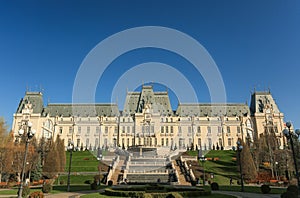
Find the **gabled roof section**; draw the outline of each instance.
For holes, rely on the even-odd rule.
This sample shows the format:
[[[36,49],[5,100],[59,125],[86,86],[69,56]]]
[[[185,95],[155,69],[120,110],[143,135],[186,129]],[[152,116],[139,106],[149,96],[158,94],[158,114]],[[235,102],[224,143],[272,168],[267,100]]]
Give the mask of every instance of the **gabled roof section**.
[[[248,106],[245,104],[179,104],[177,109],[176,111],[176,115],[184,117],[185,116],[197,116],[201,117],[210,116],[242,116],[249,115],[250,111]]]
[[[275,101],[270,92],[271,91],[257,91],[253,93],[251,97],[251,102],[250,106],[251,114],[253,115],[256,113],[264,113],[265,109],[267,108],[271,108],[274,114],[275,113],[280,113],[279,109]]]
[[[172,114],[173,114],[172,109],[170,103],[168,92],[154,92],[152,86],[147,85],[142,87],[142,91],[140,92],[128,92],[126,98],[124,106],[123,114],[127,114],[128,115],[136,113],[141,113],[144,108],[145,104],[151,104],[151,107],[153,111],[153,113]]]
[[[17,109],[16,113],[22,113],[22,110],[28,102],[32,104],[33,113],[42,113],[44,106],[43,101],[43,97],[41,92],[25,92],[25,94],[24,98],[22,98]]]

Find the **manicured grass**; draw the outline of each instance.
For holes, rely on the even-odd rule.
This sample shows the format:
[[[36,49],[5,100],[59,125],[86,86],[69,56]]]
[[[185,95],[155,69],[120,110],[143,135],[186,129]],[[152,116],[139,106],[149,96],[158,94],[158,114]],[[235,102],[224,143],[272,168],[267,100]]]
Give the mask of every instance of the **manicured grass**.
[[[85,181],[92,181],[93,183],[94,179],[94,176],[96,175],[71,175],[70,178],[70,183],[73,184],[86,184]],[[59,185],[61,181],[63,185],[66,185],[67,183],[67,178],[68,176],[66,175],[62,175],[64,176],[60,176],[56,179],[55,184],[58,185]]]
[[[71,185],[70,187],[70,191],[72,192],[85,191],[90,191],[91,189],[90,185]],[[52,189],[51,194],[55,194],[65,192],[67,191],[67,185],[60,185],[58,186],[53,186],[53,191]],[[0,190],[0,195],[16,195],[18,190],[17,188],[13,189],[5,190]],[[41,187],[34,187],[30,189],[30,192],[41,191]],[[105,188],[108,187],[103,185],[99,187],[101,188]]]
[[[2,190],[0,191],[0,195],[17,195],[18,189],[10,189],[6,190]]]
[[[97,157],[93,156],[91,152],[87,151],[73,151],[72,154],[72,161],[71,172],[96,172],[98,171],[98,167],[99,161],[95,158]],[[66,164],[65,171],[68,171],[69,167],[70,152],[66,152]]]
[[[206,178],[206,179],[211,181],[212,182],[216,182],[220,185],[228,185],[231,176],[233,179],[234,185],[237,185],[237,181],[239,178],[239,173],[237,169],[236,161],[232,161],[234,160],[232,159],[236,157],[236,152],[234,151],[222,150],[212,150],[205,155],[206,158],[219,158],[217,161],[207,160],[204,163],[205,172],[208,173],[212,173],[214,174],[214,178]],[[192,167],[194,173],[196,177],[200,177],[200,175],[202,175],[202,163],[198,162],[195,167]],[[188,151],[187,154],[193,156],[197,156],[198,152],[196,151]]]
[[[245,192],[256,193],[262,193],[261,190],[262,189],[258,186],[244,186],[244,190]],[[239,186],[219,186],[219,190],[228,191],[241,191],[241,187]],[[286,192],[286,188],[271,188],[271,192],[270,190],[269,194],[283,194],[281,193]]]

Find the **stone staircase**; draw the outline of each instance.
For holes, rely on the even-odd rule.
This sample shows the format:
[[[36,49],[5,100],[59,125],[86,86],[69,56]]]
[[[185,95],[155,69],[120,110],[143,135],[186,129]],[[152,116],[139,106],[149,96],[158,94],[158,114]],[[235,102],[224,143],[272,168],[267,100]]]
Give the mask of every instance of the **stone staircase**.
[[[122,168],[124,164],[124,160],[122,159],[120,159],[118,164],[111,178],[111,179],[113,182],[113,184],[117,184],[118,183],[120,178],[121,178],[123,174],[122,172]]]
[[[178,174],[177,177],[178,175],[178,183],[181,185],[191,185],[191,183],[186,181],[186,176],[185,174],[187,173],[180,171],[182,170],[178,164],[177,164],[176,160],[172,160],[172,163],[174,167]]]

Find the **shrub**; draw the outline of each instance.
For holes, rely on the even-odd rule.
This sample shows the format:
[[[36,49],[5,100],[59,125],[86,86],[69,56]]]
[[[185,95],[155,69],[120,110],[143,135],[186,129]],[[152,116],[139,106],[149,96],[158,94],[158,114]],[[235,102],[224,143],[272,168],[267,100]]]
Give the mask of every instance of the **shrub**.
[[[101,178],[100,175],[95,175],[94,178],[94,182],[101,182]]]
[[[93,183],[92,180],[88,180],[84,181],[84,184],[92,184]]]
[[[280,197],[283,198],[297,198],[298,197],[296,193],[290,191],[286,191],[288,192],[284,192],[283,195],[282,193]]]
[[[108,186],[112,186],[113,185],[113,181],[111,180],[108,181]]]
[[[60,180],[59,184],[60,182],[60,185],[62,185],[66,182],[64,180]]]
[[[43,193],[50,193],[52,189],[52,185],[51,184],[47,184],[47,183],[43,185],[42,190]]]
[[[200,196],[206,196],[211,195],[211,192],[209,191],[187,191],[183,192],[179,192],[179,193],[182,197],[197,198]]]
[[[287,192],[291,192],[296,194],[298,197],[298,187],[295,185],[290,185],[289,187],[288,185]]]
[[[30,188],[27,186],[23,186],[22,195],[22,197],[27,197],[28,196],[30,192]]]
[[[35,192],[30,193],[29,198],[44,198],[44,196],[43,192],[39,191],[35,191]]]
[[[281,193],[281,198],[297,198],[298,196],[298,189],[296,185],[290,185],[289,187],[288,185],[287,192],[284,192],[282,195]]]
[[[100,188],[98,184],[97,186],[97,182],[93,182],[90,186],[91,186],[91,190],[98,190]]]
[[[265,185],[265,184],[261,186],[261,192],[264,194],[268,194],[271,190],[270,186],[269,185]]]
[[[211,190],[219,190],[219,186],[218,183],[214,182],[212,183],[211,184]]]
[[[197,181],[192,180],[191,183],[192,186],[196,186],[197,182]]]

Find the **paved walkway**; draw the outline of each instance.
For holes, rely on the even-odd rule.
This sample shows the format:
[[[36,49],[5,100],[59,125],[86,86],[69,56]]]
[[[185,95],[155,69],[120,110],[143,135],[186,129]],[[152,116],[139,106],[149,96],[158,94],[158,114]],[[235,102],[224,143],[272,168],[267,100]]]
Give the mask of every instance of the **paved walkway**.
[[[238,198],[280,198],[280,194],[266,194],[252,193],[242,192],[226,191],[212,191],[212,193],[216,193],[230,195],[236,196]]]

